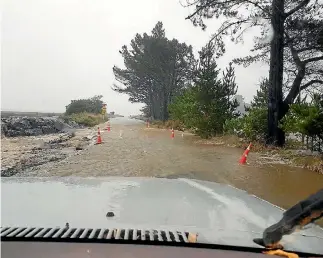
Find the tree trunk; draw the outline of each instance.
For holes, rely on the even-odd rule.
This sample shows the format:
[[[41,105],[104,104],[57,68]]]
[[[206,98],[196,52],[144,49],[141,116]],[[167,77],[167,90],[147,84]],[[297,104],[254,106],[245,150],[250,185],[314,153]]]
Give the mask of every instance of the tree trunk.
[[[153,99],[153,94],[151,89],[150,88],[149,95],[149,112],[150,112],[149,116],[153,118],[154,120],[155,118],[154,106]]]
[[[288,94],[283,102],[281,106],[280,113],[281,116],[280,117],[282,118],[287,114],[289,110],[289,106],[293,103],[299,93],[300,96],[300,90],[302,81],[305,76],[305,66],[303,66],[299,68],[299,69],[295,79],[294,80],[291,88]]]
[[[271,43],[270,61],[269,82],[269,90],[268,113],[268,127],[267,144],[272,144],[278,146],[283,146],[285,142],[285,135],[283,131],[279,127],[279,122],[282,117],[284,112],[286,112],[286,108],[283,102],[282,84],[283,82],[283,60],[284,26],[284,0],[273,0],[272,5],[272,12],[271,23],[273,27],[274,34]]]

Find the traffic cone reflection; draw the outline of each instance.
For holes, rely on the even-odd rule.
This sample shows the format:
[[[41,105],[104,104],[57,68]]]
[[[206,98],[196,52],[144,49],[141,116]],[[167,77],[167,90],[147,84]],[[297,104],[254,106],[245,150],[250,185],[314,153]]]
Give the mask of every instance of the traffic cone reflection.
[[[248,154],[249,154],[252,144],[250,143],[247,148],[244,152],[242,156],[239,161],[240,164],[246,164]]]
[[[100,128],[98,126],[98,132],[96,144],[101,144],[102,142],[102,140],[100,132]]]

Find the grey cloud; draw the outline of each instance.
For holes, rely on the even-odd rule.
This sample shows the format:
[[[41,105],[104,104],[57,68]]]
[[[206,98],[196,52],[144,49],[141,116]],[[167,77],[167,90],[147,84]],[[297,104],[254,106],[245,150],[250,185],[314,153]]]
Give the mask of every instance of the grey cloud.
[[[70,100],[100,94],[104,95],[104,99],[108,104],[108,109],[127,115],[139,112],[141,104],[132,104],[127,101],[128,97],[114,92],[110,88],[114,81],[112,70],[113,65],[122,65],[122,59],[118,51],[123,44],[128,44],[136,33],[149,32],[158,20],[163,21],[168,37],[174,37],[193,45],[196,51],[205,44],[218,25],[215,20],[209,21],[210,25],[206,33],[195,27],[185,18],[189,11],[181,6],[178,1],[172,0],[109,1],[103,0],[4,0],[2,11],[1,36],[1,66],[2,110],[31,111],[44,111],[63,112]],[[268,67],[255,65],[248,68],[237,67],[237,80],[240,87],[238,93],[243,95],[249,102],[256,91],[256,84],[261,76],[266,76]],[[218,62],[221,67],[226,65],[233,57],[246,55],[252,44],[252,37],[248,37],[244,45],[237,46],[229,42],[227,55]]]

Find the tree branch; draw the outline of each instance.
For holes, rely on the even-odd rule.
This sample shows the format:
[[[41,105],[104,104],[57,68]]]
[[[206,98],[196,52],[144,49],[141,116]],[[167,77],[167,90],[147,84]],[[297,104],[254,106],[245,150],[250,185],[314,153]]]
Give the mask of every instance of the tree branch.
[[[187,21],[187,19],[191,19],[194,16],[200,11],[206,7],[208,7],[212,5],[213,3],[217,1],[218,0],[214,0],[202,6],[198,6],[196,10],[190,15],[185,18]],[[243,1],[251,4],[258,8],[265,13],[270,16],[272,14],[258,4],[250,0],[245,0]],[[229,1],[219,2],[216,4],[218,5],[224,4],[236,1],[234,0],[227,0]],[[239,4],[239,1],[232,6],[232,7],[237,4]]]
[[[261,10],[270,16],[271,16],[271,13],[266,10],[260,6],[260,5],[249,0],[244,0],[247,2],[253,4],[253,5]]]
[[[207,4],[202,6],[200,6],[196,7],[196,10],[190,15],[185,18],[185,20],[186,20],[190,19],[194,16],[200,11],[204,8],[208,6],[210,3]]]
[[[197,9],[194,11],[195,12],[185,18],[185,20],[190,19],[194,16],[200,11],[205,8],[210,6],[215,2],[218,0],[214,0],[202,6],[197,6]],[[229,1],[215,3],[218,5],[227,3],[235,1],[233,0],[227,0]]]
[[[307,47],[299,49],[296,51],[299,53],[306,51],[313,50],[318,50],[316,51],[320,50],[320,48],[316,46],[309,46],[311,47]]]
[[[311,0],[303,0],[301,3],[291,10],[284,14],[285,19],[286,18],[299,10],[307,5],[310,1]]]
[[[230,27],[236,24],[244,23],[248,21],[248,19],[245,19],[245,20],[233,22],[230,23],[219,31],[213,36],[211,38],[209,41],[210,42],[212,41],[223,32]]]
[[[307,64],[308,63],[318,61],[323,60],[323,56],[320,56],[311,58],[308,59],[303,61],[303,63]]]
[[[310,86],[315,83],[318,83],[323,84],[323,81],[321,80],[312,80],[310,81],[305,84],[301,86],[301,90],[304,90]]]
[[[298,55],[297,51],[292,44],[290,38],[286,32],[285,31],[285,35],[287,39],[288,45],[290,49],[293,59],[298,68],[300,68],[304,66],[304,64],[300,59]]]

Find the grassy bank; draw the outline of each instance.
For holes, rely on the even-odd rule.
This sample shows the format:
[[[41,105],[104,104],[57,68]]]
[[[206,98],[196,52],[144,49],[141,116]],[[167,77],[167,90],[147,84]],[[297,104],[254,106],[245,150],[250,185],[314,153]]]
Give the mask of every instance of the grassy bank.
[[[300,149],[300,144],[295,141],[287,141],[285,148],[280,148],[271,146],[267,146],[262,143],[258,142],[252,142],[252,152],[256,152],[262,155],[269,157],[273,157],[273,163],[275,163],[275,158],[279,164],[281,161],[285,161],[285,163],[290,165],[304,168],[323,174],[323,155],[315,155],[308,150]],[[221,145],[246,149],[249,143],[249,142],[244,139],[238,137],[234,135],[225,135],[223,136],[215,137],[211,139],[201,139],[196,142],[202,144]]]
[[[273,157],[273,163],[275,163],[275,159],[279,164],[283,161],[287,164],[304,168],[323,174],[323,155],[314,155],[308,150],[303,150],[301,147],[301,143],[297,141],[288,140],[285,147],[281,148],[270,146],[266,146],[265,144],[258,142],[252,142],[252,152],[256,152],[261,155],[269,157]],[[216,145],[220,145],[237,148],[246,149],[249,143],[246,139],[240,138],[235,135],[224,135],[222,136],[214,137],[210,139],[200,139],[196,141],[197,144]],[[176,130],[184,131],[185,127],[178,121],[169,120],[165,122],[161,121],[155,121],[151,122],[151,126],[156,128],[165,129],[169,129],[173,128]]]
[[[64,115],[63,118],[66,121],[73,121],[81,125],[89,127],[92,127],[99,124],[104,122],[108,120],[103,118],[101,114],[95,114],[83,112],[84,113],[77,113],[69,115],[68,116]]]

